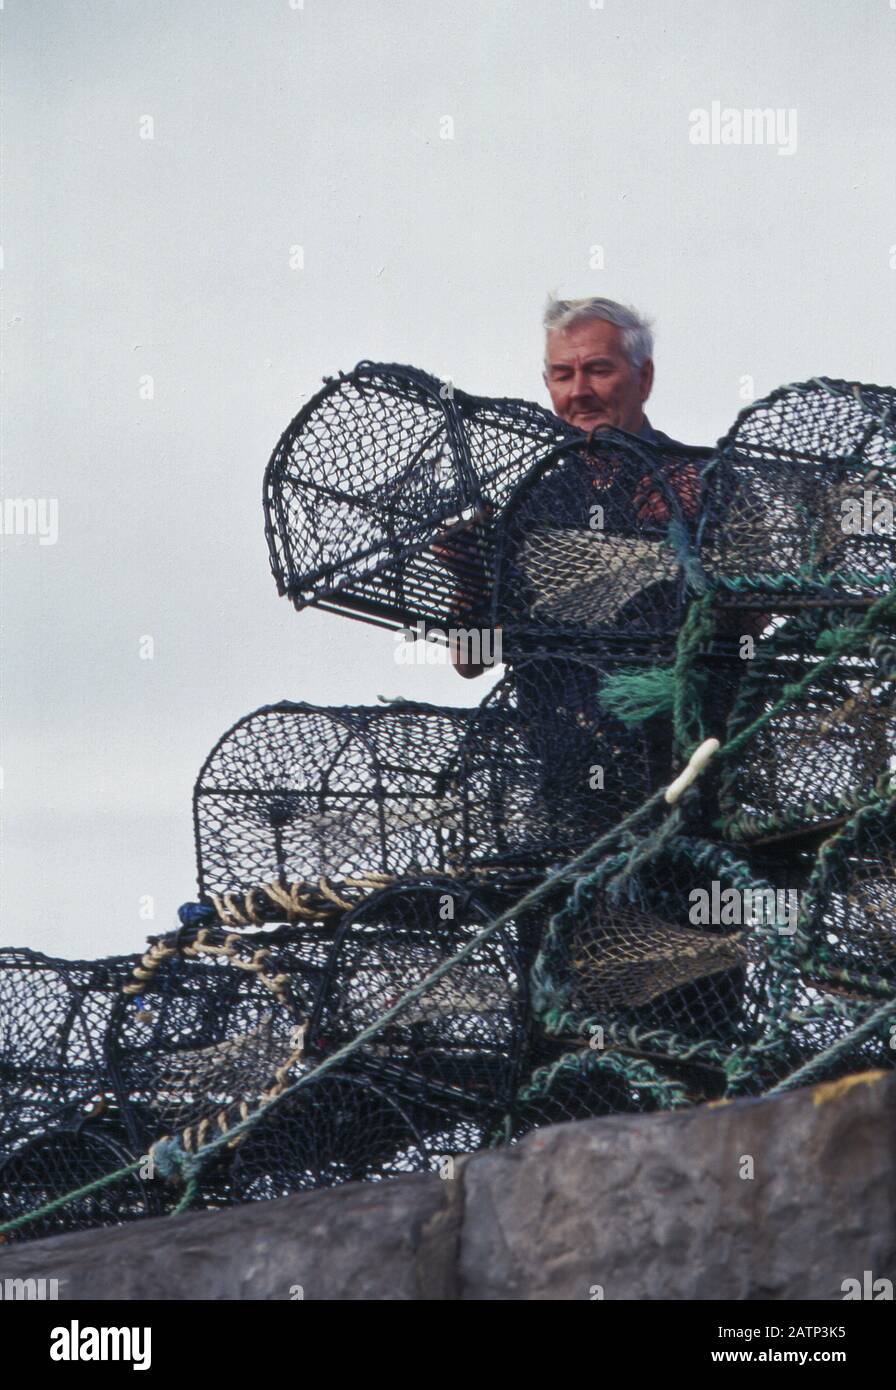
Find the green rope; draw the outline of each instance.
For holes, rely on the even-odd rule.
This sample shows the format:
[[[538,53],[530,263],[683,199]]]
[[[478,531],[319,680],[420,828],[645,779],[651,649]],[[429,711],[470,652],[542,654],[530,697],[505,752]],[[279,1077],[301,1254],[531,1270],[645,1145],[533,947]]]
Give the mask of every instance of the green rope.
[[[853,651],[862,644],[879,623],[896,614],[896,587],[883,595],[870,606],[859,623],[853,626],[829,630],[820,635],[816,644],[819,649],[828,651],[828,655],[807,670],[796,683],[785,686],[782,696],[747,726],[723,744],[716,756],[727,759],[737,752],[766,724],[786,707],[802,697],[812,684],[838,661],[842,655]]]
[[[199,1183],[198,1175],[194,1174],[188,1179],[184,1193],[171,1215],[179,1215],[186,1211],[192,1203],[195,1197]]]
[[[676,745],[685,757],[705,738],[700,711],[710,672],[698,670],[696,660],[712,640],[717,625],[712,596],[705,593],[691,602],[681,628],[672,665],[637,669],[623,669],[605,677],[598,689],[598,701],[602,707],[629,727],[657,717],[672,717]]]
[[[716,825],[723,832],[726,838],[736,842],[745,843],[790,832],[816,828],[821,824],[855,814],[865,803],[858,791],[845,791],[837,797],[819,798],[803,803],[798,807],[759,815],[745,811],[721,818]],[[812,823],[808,828],[807,821]]]
[[[24,1214],[0,1224],[0,1234],[6,1234],[20,1228],[44,1215],[49,1215],[66,1205],[131,1175],[141,1167],[145,1160],[141,1157],[128,1165],[61,1196],[33,1211]]]
[[[535,1071],[526,1086],[521,1089],[517,1097],[519,1104],[528,1105],[548,1099],[556,1082],[569,1075],[593,1080],[593,1072],[609,1072],[619,1077],[635,1089],[652,1092],[661,1107],[672,1109],[692,1104],[682,1083],[673,1078],[666,1077],[651,1063],[643,1058],[628,1058],[616,1053],[599,1054],[591,1049],[580,1053],[570,1053]]]
[[[808,1061],[795,1072],[770,1089],[766,1094],[770,1096],[776,1096],[823,1079],[825,1073],[860,1044],[873,1036],[896,1012],[896,998],[891,998],[879,1007],[862,1023],[821,1053]]]
[[[849,988],[887,997],[891,997],[893,993],[893,981],[884,977],[842,967],[829,966],[822,961],[811,956],[799,958],[796,964],[804,975],[809,975],[813,979],[825,980]]]
[[[598,701],[601,707],[616,718],[627,727],[633,727],[652,718],[673,716],[676,688],[674,666],[621,669],[605,676],[598,689]],[[706,679],[706,673],[696,673],[695,680],[702,686]]]
[[[695,1063],[724,1069],[728,1053],[711,1041],[689,1039],[665,1029],[640,1029],[635,1026],[627,1028],[602,1019],[597,1015],[581,1015],[568,1010],[546,1013],[541,1020],[546,1034],[559,1039],[574,1033],[586,1038],[600,1026],[612,1046],[639,1052],[659,1052],[668,1060],[678,1063]]]
[[[691,603],[679,634],[673,671],[675,684],[673,711],[673,727],[676,746],[683,757],[688,758],[699,743],[706,737],[700,712],[699,685],[695,677],[695,664],[699,654],[711,640],[715,632],[716,622],[712,594],[707,594]]]
[[[859,571],[832,571],[819,574],[807,569],[804,573],[764,574],[729,576],[720,575],[714,580],[720,591],[728,591],[736,594],[755,592],[765,595],[769,593],[782,593],[789,595],[798,589],[808,594],[827,598],[832,587],[857,588],[865,591],[878,589],[882,586],[892,587],[896,574],[891,570],[884,570],[875,574]]]

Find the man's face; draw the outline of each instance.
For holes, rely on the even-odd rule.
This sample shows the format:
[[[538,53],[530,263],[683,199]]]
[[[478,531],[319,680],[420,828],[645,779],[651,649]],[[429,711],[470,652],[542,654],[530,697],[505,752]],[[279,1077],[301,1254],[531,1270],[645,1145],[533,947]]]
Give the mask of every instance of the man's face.
[[[561,419],[586,432],[600,426],[610,426],[637,433],[643,424],[643,403],[649,396],[653,378],[653,364],[649,359],[639,368],[633,367],[624,350],[622,328],[602,320],[592,319],[567,329],[550,331],[547,336],[544,379],[550,394],[554,411]]]

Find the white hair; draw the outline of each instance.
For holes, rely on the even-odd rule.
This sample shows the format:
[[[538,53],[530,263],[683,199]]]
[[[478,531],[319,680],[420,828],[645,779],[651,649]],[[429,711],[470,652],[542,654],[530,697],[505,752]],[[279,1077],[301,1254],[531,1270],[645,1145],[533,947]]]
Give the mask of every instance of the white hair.
[[[563,300],[550,295],[545,309],[543,322],[546,332],[565,330],[577,324],[596,319],[614,324],[623,330],[623,348],[633,368],[640,368],[647,359],[652,358],[654,341],[650,321],[643,317],[633,308],[605,298],[597,297],[569,300]]]

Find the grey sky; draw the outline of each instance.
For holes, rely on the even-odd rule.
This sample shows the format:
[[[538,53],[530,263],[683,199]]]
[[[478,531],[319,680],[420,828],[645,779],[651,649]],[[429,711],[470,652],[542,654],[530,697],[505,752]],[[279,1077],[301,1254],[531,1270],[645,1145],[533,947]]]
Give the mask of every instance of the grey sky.
[[[657,383],[647,411],[657,427],[694,442],[711,442],[731,424],[750,376],[756,393],[821,372],[884,383],[894,380],[896,9],[886,0],[454,0],[440,5],[407,0],[199,0],[7,0],[2,10],[3,301],[2,496],[59,499],[59,541],[2,537],[2,882],[0,940],[72,956],[138,948],[146,934],[173,927],[175,906],[194,895],[190,787],[207,749],[236,717],[278,697],[351,704],[393,695],[475,704],[486,689],[440,669],[395,666],[390,635],[342,619],[295,612],[276,595],[267,565],[260,501],[262,471],[275,439],[324,375],[364,357],[412,362],[473,391],[546,399],[540,379],[540,313],[547,290],[627,299],[656,318]],[[729,107],[797,111],[797,148],[693,145],[688,115],[717,101]],[[153,637],[154,659],[140,660],[140,637]],[[141,896],[153,896],[155,918],[140,919]],[[304,269],[289,267],[294,245],[303,247]],[[153,399],[140,397],[143,377],[153,377]]]

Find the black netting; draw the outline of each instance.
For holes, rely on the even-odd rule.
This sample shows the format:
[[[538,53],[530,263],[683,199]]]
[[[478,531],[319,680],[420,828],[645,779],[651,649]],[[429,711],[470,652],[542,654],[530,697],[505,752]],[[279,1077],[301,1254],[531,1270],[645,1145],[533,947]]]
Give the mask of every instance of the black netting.
[[[414,1118],[389,1086],[380,1086],[358,1073],[330,1072],[288,1100],[257,1125],[232,1153],[218,1160],[205,1176],[205,1200],[240,1202],[278,1197],[313,1188],[334,1186],[347,1181],[375,1181],[404,1173],[429,1171],[434,1166],[426,1140],[417,1128]]]
[[[485,593],[491,564],[487,535],[472,545],[462,525],[475,513],[500,508],[511,489],[532,465],[577,433],[531,403],[472,397],[411,367],[362,363],[350,374],[330,381],[294,420],[274,450],[265,478],[265,510],[271,562],[280,592],[288,594],[299,607],[314,602],[393,621],[444,624],[454,618],[459,579]],[[432,546],[452,528],[460,528],[460,541],[453,548],[445,537],[441,562]]]
[[[785,618],[770,618],[766,638],[757,644],[753,658],[742,663],[743,675],[727,727],[728,737],[753,730],[723,774],[720,797],[721,823],[730,838],[757,843],[808,835],[829,834],[867,800],[881,782],[889,779],[896,751],[896,711],[892,678],[893,642],[891,623],[883,623],[876,634],[853,641],[854,621],[844,609],[813,609]],[[830,658],[833,645],[846,639],[846,649]]]
[[[588,445],[571,445],[531,471],[515,491],[496,526],[497,580],[493,616],[505,629],[505,645],[548,634],[552,641],[578,645],[592,633],[611,643],[646,639],[669,644],[681,621],[687,566],[688,542],[696,526],[706,452],[662,449],[613,431],[593,436]]]
[[[327,984],[321,994],[308,1032],[308,1055],[323,1057],[368,1029],[404,996],[464,948],[470,948],[466,957],[403,1009],[394,1022],[374,1035],[352,1058],[352,1065],[372,1083],[388,1090],[414,1118],[418,1132],[439,1137],[460,1120],[479,1131],[482,1142],[499,1129],[513,1102],[527,1029],[526,943],[512,923],[482,941],[477,939],[493,915],[482,898],[460,882],[444,882],[387,889],[347,916],[334,945]]]
[[[19,1110],[0,1165],[0,1212],[6,1220],[144,1156],[156,1139],[176,1132],[194,1146],[250,1114],[363,1032],[463,946],[468,957],[332,1070],[290,1096],[214,1158],[202,1175],[202,1199],[213,1206],[349,1180],[431,1169],[442,1159],[481,1146],[501,1131],[513,1106],[528,1043],[527,965],[534,951],[528,924],[510,923],[479,942],[505,895],[493,888],[484,896],[462,881],[446,880],[402,884],[375,894],[332,929],[319,923],[235,935],[220,928],[182,931],[145,957],[125,957],[84,965],[9,952],[0,954],[3,1036],[21,1036],[27,1066],[4,1065],[3,1088]],[[66,1208],[64,1230],[171,1209],[180,1193],[147,1171]],[[28,1042],[28,1025],[40,1026],[43,1047]]]
[[[505,817],[504,830],[516,862],[563,863],[672,779],[672,740],[668,721],[656,720],[631,728],[601,707],[601,690],[608,675],[623,661],[627,670],[643,670],[650,662],[644,650],[629,649],[624,655],[598,650],[565,651],[562,647],[553,651],[535,650],[514,660],[503,691],[520,730],[519,741],[525,755],[528,795],[522,813],[513,821]]]
[[[788,593],[795,600],[823,594],[860,596],[891,586],[896,578],[896,457],[892,454],[896,433],[896,392],[888,388],[854,386],[849,383],[821,379],[785,387],[744,410],[730,433],[719,442],[716,460],[708,470],[703,512],[702,563],[715,581],[746,594]]]
[[[407,703],[369,708],[323,708],[286,702],[247,715],[225,734],[208,757],[196,785],[194,797],[200,894],[239,892],[270,883],[285,890],[291,884],[374,874],[437,872],[459,864],[472,834],[469,811],[464,802],[461,752],[472,712]]]
[[[212,1208],[340,1183],[436,1170],[456,1156],[557,1120],[662,1109],[782,1088],[892,1062],[896,1004],[894,769],[894,392],[821,379],[784,388],[744,412],[713,455],[606,430],[588,439],[533,405],[473,398],[410,368],[366,363],[327,385],[285,432],[266,472],[265,505],[273,572],[292,600],[387,622],[461,627],[500,637],[505,673],[476,709],[397,702],[366,709],[281,702],[244,717],[216,743],[193,793],[200,902],[183,906],[180,930],[153,940],[145,954],[69,963],[24,950],[0,951],[0,1226],[94,1182],[101,1184],[0,1237],[12,1239],[171,1212],[183,1201]],[[691,752],[712,736],[723,744],[690,789],[662,797]]]
[[[224,735],[205,762],[194,791],[198,873],[201,897],[216,905],[225,921],[237,907],[251,920],[251,904],[264,919],[288,919],[291,904],[305,903],[322,876],[339,887],[334,902],[313,898],[320,911],[350,907],[357,888],[411,873],[535,871],[568,858],[672,778],[672,738],[668,719],[630,728],[602,707],[601,692],[606,678],[622,666],[629,672],[648,669],[656,654],[640,643],[612,649],[522,648],[504,678],[474,710],[398,702],[387,706],[326,708],[285,702],[249,714]]]

